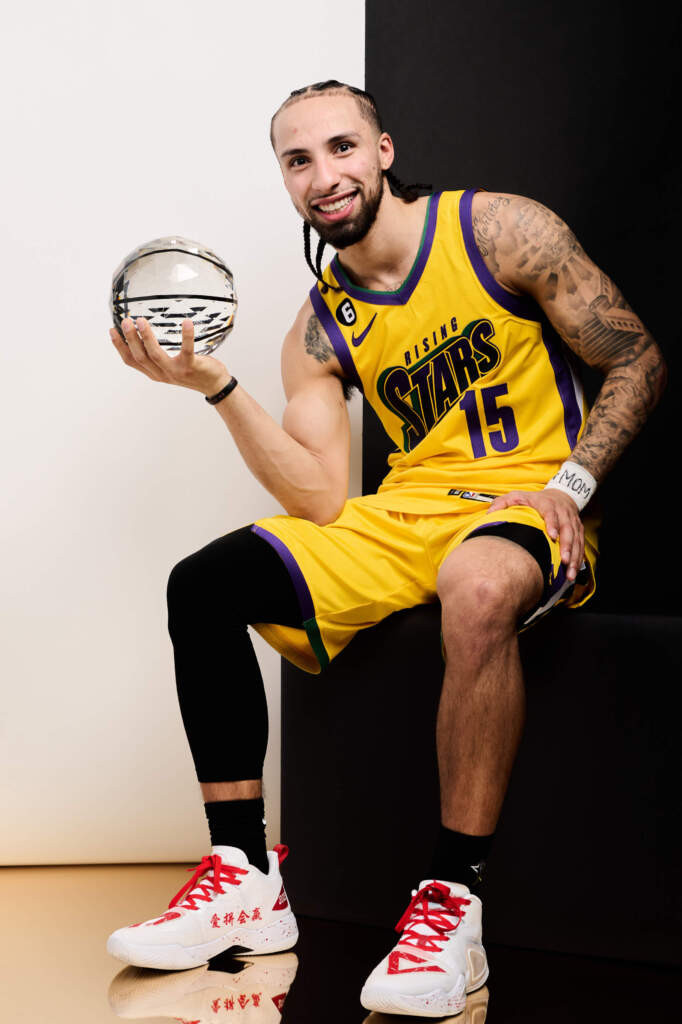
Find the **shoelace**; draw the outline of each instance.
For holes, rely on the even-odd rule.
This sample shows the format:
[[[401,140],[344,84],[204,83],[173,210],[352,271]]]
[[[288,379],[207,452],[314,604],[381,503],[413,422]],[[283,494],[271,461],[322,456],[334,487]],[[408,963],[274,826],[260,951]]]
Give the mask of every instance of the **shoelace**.
[[[192,877],[173,898],[169,904],[169,910],[178,905],[193,910],[198,908],[195,900],[210,902],[216,894],[225,894],[220,882],[239,886],[242,882],[236,878],[238,874],[245,875],[249,871],[231,865],[223,864],[220,855],[203,856],[199,865],[194,869],[187,869],[193,872]],[[207,875],[212,871],[212,878],[205,878],[202,882],[198,882],[202,875]],[[190,893],[186,899],[182,899],[186,893]]]
[[[401,944],[416,946],[425,951],[442,953],[442,944],[451,937],[446,933],[454,931],[458,927],[466,912],[463,908],[472,902],[466,898],[451,896],[448,887],[438,882],[428,884],[415,893],[409,905],[395,928],[398,933],[403,932]],[[418,925],[429,927],[435,934],[431,936],[415,930]],[[439,904],[438,910],[429,906],[430,902]],[[453,923],[451,917],[457,918]]]

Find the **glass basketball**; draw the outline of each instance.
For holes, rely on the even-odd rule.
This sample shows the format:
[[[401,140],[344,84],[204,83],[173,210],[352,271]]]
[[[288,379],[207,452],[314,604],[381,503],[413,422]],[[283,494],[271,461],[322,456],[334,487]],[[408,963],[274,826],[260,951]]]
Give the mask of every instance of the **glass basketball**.
[[[156,239],[139,246],[124,259],[113,274],[110,307],[114,324],[121,331],[121,321],[127,317],[143,317],[148,320],[160,345],[171,355],[180,351],[182,339],[181,322],[188,317],[194,322],[194,354],[209,354],[226,339],[233,327],[237,306],[233,275],[223,260],[212,251],[199,243],[177,236]]]

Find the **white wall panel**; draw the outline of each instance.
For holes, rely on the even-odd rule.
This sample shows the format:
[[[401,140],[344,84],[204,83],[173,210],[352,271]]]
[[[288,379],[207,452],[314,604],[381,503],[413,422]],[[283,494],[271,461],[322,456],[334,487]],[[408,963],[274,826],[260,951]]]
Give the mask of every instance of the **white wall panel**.
[[[363,85],[364,3],[350,0],[342,6],[310,0],[265,5],[206,0],[124,0],[114,6],[64,0],[58,5],[40,2],[12,8],[3,18],[1,267],[2,313],[2,650],[0,864],[182,860],[201,856],[209,844],[202,804],[178,709],[165,602],[167,576],[175,562],[223,533],[281,509],[250,475],[219,416],[198,393],[153,382],[124,366],[109,340],[108,291],[112,270],[140,242],[175,232],[201,241],[222,255],[233,268],[240,305],[234,333],[217,354],[264,407],[279,420],[284,404],[279,368],[280,342],[312,281],[302,255],[301,224],[284,190],[268,137],[269,117],[291,89],[329,76]],[[271,741],[265,770],[270,844],[279,838],[279,658],[256,636],[271,712]],[[359,493],[359,400],[352,404],[355,436],[352,493]],[[206,622],[206,642],[221,644],[220,608]],[[225,740],[249,723],[225,721]]]

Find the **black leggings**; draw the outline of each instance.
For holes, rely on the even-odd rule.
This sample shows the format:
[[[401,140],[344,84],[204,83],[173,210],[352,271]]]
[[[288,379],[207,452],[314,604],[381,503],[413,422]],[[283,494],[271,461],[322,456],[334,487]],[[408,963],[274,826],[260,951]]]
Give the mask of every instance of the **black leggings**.
[[[301,610],[296,592],[286,567],[275,550],[247,526],[217,539],[178,563],[170,574],[167,591],[169,632],[173,643],[177,690],[182,716],[199,782],[261,779],[268,736],[267,706],[261,673],[246,624],[264,622],[301,627]],[[479,531],[508,537],[526,548],[537,560],[547,581],[551,564],[549,547],[541,530],[516,524],[498,524]]]
[[[274,549],[247,526],[217,539],[178,563],[170,573],[167,590],[169,632],[173,643],[177,690],[182,716],[199,782],[261,779],[268,736],[267,704],[260,669],[247,628],[248,623],[268,622],[301,627],[300,605],[287,569]]]

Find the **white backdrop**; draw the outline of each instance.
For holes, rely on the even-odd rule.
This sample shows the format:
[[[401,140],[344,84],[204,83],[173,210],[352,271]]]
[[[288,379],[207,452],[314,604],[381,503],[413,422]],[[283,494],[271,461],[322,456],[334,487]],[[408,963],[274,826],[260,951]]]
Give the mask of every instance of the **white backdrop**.
[[[277,420],[285,407],[278,364],[281,341],[312,282],[302,253],[301,224],[284,189],[268,139],[269,117],[292,88],[329,77],[364,84],[364,2],[305,0],[265,5],[209,0],[124,0],[116,5],[40,0],[32,5],[13,5],[3,17],[2,106],[2,378],[2,700],[0,711],[2,774],[0,864],[186,860],[208,851],[208,830],[177,703],[165,599],[167,577],[175,562],[231,529],[282,510],[249,473],[220,417],[197,392],[155,383],[123,365],[109,338],[108,290],[112,272],[124,255],[144,240],[175,233],[201,241],[222,255],[235,274],[239,308],[233,336],[216,354]],[[271,739],[265,771],[269,845],[279,839],[279,658],[256,636],[271,711]],[[359,400],[352,402],[354,436],[352,493],[359,493]],[[220,607],[207,615],[206,636],[221,638]],[[225,721],[226,742],[238,722]]]

